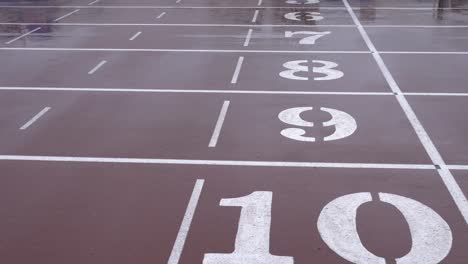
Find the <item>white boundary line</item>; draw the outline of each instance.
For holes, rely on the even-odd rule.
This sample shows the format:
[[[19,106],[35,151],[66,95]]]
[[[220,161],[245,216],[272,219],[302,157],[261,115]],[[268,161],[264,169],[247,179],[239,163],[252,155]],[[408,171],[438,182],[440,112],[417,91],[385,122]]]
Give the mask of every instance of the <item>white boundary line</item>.
[[[108,62],[106,60],[102,60],[101,62],[97,64],[94,68],[89,71],[88,74],[91,75],[93,74],[98,70],[105,64]]]
[[[468,170],[468,165],[447,165],[447,167],[451,170]]]
[[[222,128],[227,112],[230,102],[231,101],[224,101],[224,102],[221,109],[211,138],[208,146],[212,148],[215,147],[216,147],[220,134]]]
[[[42,25],[65,26],[160,26],[165,27],[163,26],[197,27],[289,27],[309,28],[322,27],[332,27],[355,28],[355,25],[344,25],[346,24],[339,25],[335,24],[323,25],[295,25],[273,24],[200,24],[168,23],[107,23],[44,23],[40,22],[36,23],[22,23],[4,22],[0,22],[0,25]]]
[[[185,244],[186,238],[188,234],[197,206],[202,190],[204,183],[204,179],[197,179],[195,184],[188,204],[176,239],[167,264],[178,264]]]
[[[402,94],[408,96],[441,96],[458,97],[464,97],[468,96],[468,93],[426,93],[410,92],[406,92]]]
[[[308,9],[313,7],[300,6],[296,7],[286,6],[261,6],[263,7],[255,6],[167,6],[145,5],[147,6],[137,5],[133,6],[129,5],[105,5],[95,6],[63,5],[58,6],[50,5],[40,5],[36,6],[24,5],[0,5],[0,8],[49,8],[47,9],[54,8],[105,8],[128,9],[166,8],[181,9],[253,9],[257,8],[268,9]],[[353,10],[369,9],[382,10],[468,10],[468,7],[441,8],[427,7],[374,7],[370,8],[362,7],[352,7]],[[320,9],[339,10],[346,10],[346,7],[326,6],[320,6]]]
[[[80,9],[76,9],[76,10],[70,12],[52,21],[57,22],[77,12],[81,10]]]
[[[282,95],[362,95],[375,95],[384,96],[395,95],[390,92],[342,92],[320,91],[283,91],[261,90],[220,90],[180,89],[149,89],[127,88],[80,88],[68,87],[70,88],[62,87],[0,87],[0,91],[59,91],[82,92],[111,92],[134,93],[190,93],[213,94],[259,94]]]
[[[127,48],[129,49],[121,48],[59,48],[35,47],[31,48],[25,47],[0,47],[0,50],[11,50],[13,51],[18,50],[41,51],[109,51],[132,52],[202,52],[225,53],[284,53],[317,54],[371,54],[371,51],[352,51],[335,50],[337,51],[329,50],[252,50],[230,49],[159,49],[155,48],[147,49],[143,48],[139,49]],[[450,51],[446,52],[440,51],[428,51],[424,52],[418,51],[379,51],[380,54],[396,54],[419,55],[468,55],[468,51]],[[31,31],[9,42],[11,42],[34,32]],[[244,45],[250,42],[249,34],[248,32]]]
[[[240,52],[245,53],[298,53],[302,54],[306,53],[311,54],[371,54],[371,51],[365,51],[321,50],[252,50],[230,49],[159,49],[155,48],[147,49],[143,48],[139,49],[127,48],[129,49],[121,48],[72,48],[30,47],[0,47],[0,50],[13,50],[48,51],[109,51],[132,52],[205,52],[228,53],[236,53]],[[379,51],[380,54],[397,54],[420,55],[468,55],[468,51]],[[249,29],[245,39],[244,46],[248,45],[250,41],[253,29]],[[40,28],[34,30],[24,34],[17,38],[6,43],[8,44],[33,32]]]
[[[223,49],[215,50],[217,49],[136,49],[104,48],[33,48],[11,47],[4,47],[0,49],[0,50],[21,51],[27,50],[32,51],[109,51],[113,52],[117,51],[126,52],[201,52],[224,53],[293,53],[306,54],[304,53],[313,54],[369,54],[372,52],[366,51],[331,51],[295,50],[256,50],[234,49],[233,50]]]
[[[380,54],[405,54],[416,55],[420,54],[429,55],[468,55],[468,51],[429,51],[423,52],[425,51],[379,51]]]
[[[38,27],[34,29],[19,36],[7,42],[4,43],[6,44],[10,44],[17,40],[18,40],[24,37],[41,29],[41,27]]]
[[[394,95],[415,131],[419,139],[433,163],[438,165],[442,168],[438,172],[447,189],[448,190],[465,221],[468,225],[468,201],[463,192],[455,180],[449,169],[427,133],[410,105],[406,99],[397,83],[388,69],[379,53],[370,39],[367,33],[349,4],[347,0],[342,0],[347,8],[350,15],[357,27],[363,39],[366,43],[380,69],[388,84],[394,93],[398,93]]]
[[[377,25],[368,24],[366,25],[362,25],[363,27],[368,28],[376,27],[377,28],[468,28],[468,25],[387,25],[383,24]]]
[[[20,126],[20,130],[24,130],[28,128],[30,126],[41,117],[48,111],[52,108],[50,107],[46,107],[43,109],[33,117],[26,123],[21,127]]]
[[[243,62],[244,58],[243,56],[239,56],[233,75],[231,80],[231,84],[236,84],[238,79]]]
[[[370,96],[390,96],[395,94],[391,92],[350,92],[316,91],[289,91],[259,90],[235,90],[227,89],[229,90],[191,89],[152,89],[130,88],[90,88],[68,87],[4,87],[0,86],[0,91],[57,91],[84,92],[105,92],[138,93],[190,93],[213,94],[256,94],[279,95],[347,95]],[[409,96],[420,96],[463,97],[468,97],[468,93],[445,93],[403,92],[402,95]]]
[[[253,31],[253,29],[249,29],[247,34],[245,38],[245,40],[243,46],[246,47],[249,45],[250,41]]]
[[[30,161],[53,162],[65,162],[88,163],[106,163],[141,164],[181,165],[198,165],[221,166],[235,166],[258,167],[315,168],[325,168],[370,169],[413,169],[436,170],[435,166],[431,164],[398,164],[376,163],[344,163],[322,162],[300,162],[278,161],[260,161],[226,160],[207,160],[185,159],[166,159],[144,158],[122,158],[100,157],[53,156],[41,156],[19,155],[0,155],[0,161]]]
[[[83,6],[76,5],[62,6],[55,6],[51,5],[47,6],[32,6],[20,5],[18,6],[9,5],[5,6],[0,6],[0,8],[8,8],[37,9],[41,8],[46,9],[69,9],[73,8],[92,9],[102,8],[109,9],[259,9],[257,8],[264,9],[308,9],[312,7],[300,6],[295,7],[289,6],[261,6],[263,7],[257,6],[181,6],[177,5],[165,6],[148,6],[138,5],[140,6],[120,5],[122,6],[115,5]],[[324,7],[320,6],[320,9],[326,10],[347,10],[343,7]]]
[[[335,24],[305,25],[298,25],[290,24],[292,25],[276,24],[212,24],[194,23],[189,24],[179,23],[65,23],[49,23],[39,22],[35,23],[27,22],[0,22],[0,25],[45,25],[68,26],[172,26],[195,27],[297,27],[301,28],[306,27],[312,28],[317,27],[333,27],[356,28],[356,25],[341,24]],[[468,25],[362,25],[363,27],[368,28],[468,28]]]

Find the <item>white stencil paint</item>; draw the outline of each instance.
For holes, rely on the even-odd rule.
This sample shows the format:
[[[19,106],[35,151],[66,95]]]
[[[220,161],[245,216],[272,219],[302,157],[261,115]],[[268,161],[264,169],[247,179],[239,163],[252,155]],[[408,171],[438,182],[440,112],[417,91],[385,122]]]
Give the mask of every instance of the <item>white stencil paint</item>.
[[[287,256],[275,256],[269,253],[270,241],[271,214],[272,200],[272,192],[262,191],[257,191],[246,196],[237,198],[225,199],[221,199],[220,206],[235,206],[242,207],[235,243],[235,247],[234,252],[225,254],[221,253],[213,253],[205,254],[203,264],[294,264],[293,257]]]
[[[314,45],[318,39],[326,35],[331,33],[331,31],[318,32],[316,31],[285,31],[285,37],[287,38],[291,38],[296,35],[310,35],[310,36],[300,39],[299,44],[304,45]]]
[[[301,21],[303,17],[305,21],[318,21],[324,19],[324,17],[319,14],[321,13],[317,12],[289,12],[291,13],[286,13],[284,16],[284,18],[295,21]]]
[[[437,264],[445,258],[451,249],[452,241],[452,234],[449,226],[434,210],[419,202],[409,198],[397,195],[385,193],[379,193],[379,197],[382,202],[388,203],[396,207],[402,214],[408,223],[412,239],[412,248],[408,254],[400,258],[395,259],[397,264]],[[325,243],[337,254],[350,262],[358,264],[385,264],[386,262],[384,258],[377,256],[367,250],[361,241],[356,226],[356,217],[357,209],[363,204],[372,201],[372,197],[370,193],[355,193],[339,197],[327,204],[320,213],[317,225],[320,234]]]

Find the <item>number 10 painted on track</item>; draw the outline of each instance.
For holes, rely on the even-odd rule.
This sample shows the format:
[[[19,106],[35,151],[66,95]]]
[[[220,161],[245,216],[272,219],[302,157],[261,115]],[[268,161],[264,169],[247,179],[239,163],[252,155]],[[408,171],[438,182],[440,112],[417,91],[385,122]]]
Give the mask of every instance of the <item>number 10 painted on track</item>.
[[[294,264],[293,256],[277,256],[270,254],[269,248],[270,240],[271,213],[272,201],[272,192],[264,191],[257,191],[243,197],[227,199],[221,199],[220,206],[242,206],[235,243],[234,253],[209,253],[204,256],[203,264]],[[450,251],[452,244],[452,234],[449,226],[435,211],[423,204],[407,197],[386,193],[378,193],[379,201],[390,204],[400,211],[408,223],[412,239],[412,246],[410,251],[404,256],[395,260],[397,264],[436,264],[443,260]],[[317,222],[317,228],[323,240],[336,254],[353,263],[360,264],[386,264],[385,259],[375,255],[367,250],[360,240],[356,225],[356,216],[358,207],[363,204],[372,201],[372,194],[364,192],[345,195],[334,199],[323,208]]]

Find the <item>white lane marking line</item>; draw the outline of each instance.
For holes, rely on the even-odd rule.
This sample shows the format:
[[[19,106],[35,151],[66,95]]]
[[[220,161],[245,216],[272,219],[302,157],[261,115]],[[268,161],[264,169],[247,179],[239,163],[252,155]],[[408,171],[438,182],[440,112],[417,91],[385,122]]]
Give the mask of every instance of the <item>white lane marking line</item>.
[[[197,179],[184,215],[178,234],[176,239],[170,256],[167,264],[178,264],[180,259],[189,230],[193,219],[202,190],[204,183],[204,179]]]
[[[259,94],[282,95],[347,95],[370,96],[380,96],[384,95],[388,96],[395,94],[391,92],[343,92],[321,91],[283,91],[261,90],[214,90],[186,89],[150,89],[128,88],[90,88],[68,87],[4,87],[0,86],[0,91],[71,91],[94,92],[111,92],[146,93],[197,93],[220,94]],[[443,96],[464,97],[468,97],[468,93],[424,93],[406,92],[402,95],[409,96]]]
[[[467,224],[468,224],[468,201],[460,187],[447,167],[445,162],[435,146],[407,100],[406,99],[397,83],[388,69],[379,53],[370,39],[367,33],[349,4],[347,0],[343,0],[344,4],[347,8],[349,13],[357,27],[363,39],[367,45],[373,56],[383,75],[393,92],[397,93],[396,98],[408,119],[424,148],[434,164],[438,164],[441,168],[438,172],[447,189]]]
[[[159,19],[163,17],[166,13],[167,12],[162,12],[161,14],[157,16],[157,19]]]
[[[181,2],[181,0],[177,0],[176,3],[177,4]]]
[[[164,159],[142,158],[123,158],[101,157],[51,156],[8,155],[0,155],[0,160],[9,161],[34,161],[57,162],[76,162],[99,163],[117,163],[140,164],[155,164],[178,165],[198,165],[221,166],[242,166],[265,167],[288,167],[311,168],[344,168],[367,169],[413,169],[436,170],[435,166],[431,164],[398,164],[376,163],[344,163],[322,162],[298,162],[276,161],[253,161],[231,160],[203,160],[181,159]]]
[[[224,50],[202,49],[128,49],[106,48],[30,48],[13,47],[9,48],[0,48],[0,50],[24,50],[47,51],[110,51],[133,52],[204,52],[227,53],[298,53],[302,54],[306,53],[315,54],[368,54],[372,52],[368,51],[321,51],[303,50],[305,51],[297,50],[234,50]]]
[[[447,165],[447,168],[451,170],[468,170],[468,165]]]
[[[273,24],[205,24],[196,24],[192,23],[188,24],[180,23],[114,23],[41,23],[7,22],[0,22],[0,25],[50,25],[73,26],[182,26],[189,27],[187,26],[200,27],[303,27],[309,28],[320,27],[333,27],[356,28],[356,25],[344,24],[316,25],[295,25]],[[363,27],[368,28],[376,27],[377,28],[448,28],[446,29],[455,28],[468,28],[468,25],[363,25]]]
[[[424,51],[379,51],[380,54],[411,54],[416,55],[420,54],[435,55],[468,55],[468,51]]]
[[[258,0],[257,6],[261,6],[262,4],[262,0]]]
[[[253,17],[251,22],[253,23],[257,23],[256,22],[259,12],[259,10],[255,10]]]
[[[331,50],[327,51],[313,50],[248,50],[232,50],[218,49],[220,50],[212,49],[130,49],[108,48],[38,48],[16,47],[4,47],[0,49],[1,50],[27,50],[50,51],[120,51],[127,52],[125,51],[133,52],[131,51],[154,52],[162,52],[166,51],[171,52],[217,52],[234,53],[238,52],[259,53],[292,53],[331,54],[368,54],[372,51],[349,51],[337,50],[335,51]],[[380,54],[412,54],[416,55],[420,54],[437,55],[468,55],[468,51],[466,52],[441,52],[433,51],[435,52],[400,51],[379,51]]]
[[[21,127],[20,126],[20,130],[24,130],[28,128],[30,126],[42,116],[48,111],[52,108],[50,107],[46,107],[43,109],[33,117],[26,123]]]
[[[159,9],[163,8],[180,9],[254,9],[258,8],[265,9],[283,9],[289,7],[281,6],[273,6],[269,7],[269,6],[264,7],[252,6],[164,6],[160,5],[156,6],[145,6],[141,5],[137,6],[125,5],[111,5],[89,6],[78,6],[76,5],[58,6],[51,5],[47,6],[28,6],[24,5],[16,6],[10,5],[8,6],[0,6],[0,8],[45,8],[49,9],[54,8],[96,8],[119,9]],[[330,7],[320,6],[320,9],[325,10],[325,9],[332,10],[347,10],[343,7]],[[293,9],[306,9],[311,8],[304,6],[298,6]]]
[[[464,97],[468,96],[468,93],[426,93],[410,92],[406,92],[402,94],[404,95],[411,96],[445,96],[460,97]]]
[[[324,27],[324,25],[287,25],[287,26],[279,24],[199,24],[169,23],[147,23],[143,24],[139,23],[22,23],[0,22],[0,25],[49,25],[72,26],[172,26],[195,27],[288,27],[288,28],[292,27],[307,28]],[[333,27],[356,28],[356,25],[346,25],[330,24],[325,27]]]
[[[94,5],[94,4],[99,2],[101,0],[96,0],[88,4],[88,6]]]
[[[34,29],[19,36],[7,42],[4,43],[6,44],[10,44],[17,40],[18,40],[24,37],[41,29],[41,27],[38,27]]]
[[[149,89],[127,88],[78,88],[68,87],[70,88],[62,87],[0,87],[0,91],[70,91],[93,92],[114,92],[137,93],[195,93],[218,94],[259,94],[282,95],[358,95],[365,96],[382,95],[389,96],[394,94],[390,92],[346,92],[314,91],[279,91],[257,90],[203,90],[195,89],[191,90],[181,89]]]
[[[131,41],[137,38],[142,32],[140,31],[138,32],[132,36],[129,40]]]
[[[221,109],[211,138],[209,143],[209,147],[216,147],[220,134],[222,128],[227,112],[230,102],[231,101],[224,101],[224,102]]]
[[[77,12],[81,10],[79,9],[77,9],[73,11],[58,18],[52,21],[57,22]]]
[[[241,56],[238,59],[238,60],[235,70],[233,74],[233,76],[231,80],[231,84],[236,84],[238,79],[243,62],[244,58],[245,57]]]
[[[382,25],[361,25],[364,27],[368,27],[373,28],[371,27],[384,28],[468,28],[468,25],[384,25],[380,24]]]
[[[93,74],[100,68],[105,64],[108,62],[106,60],[102,60],[102,61],[89,71],[88,74],[91,75]]]
[[[249,29],[245,39],[245,41],[243,45],[245,47],[247,47],[249,45],[253,30],[254,29]]]
[[[145,5],[147,6],[140,5],[136,6],[126,5],[112,5],[90,6],[65,5],[57,6],[52,5],[44,6],[39,5],[35,6],[21,5],[16,5],[1,6],[0,4],[0,8],[20,8],[24,9],[29,8],[49,8],[47,9],[56,8],[92,8],[115,9],[142,9],[155,8],[153,9],[162,8],[185,9],[252,9],[256,8],[269,9],[283,9],[289,7],[281,6],[265,6],[261,7],[257,6],[185,6],[181,7],[177,6],[165,6]],[[468,8],[464,7],[436,8],[430,7],[372,7],[371,10],[428,10],[432,11],[443,10],[464,10],[468,9]],[[346,10],[346,8],[344,7],[320,6],[320,9],[335,10]],[[298,6],[293,9],[307,9],[311,7]],[[367,8],[353,7],[352,10],[358,10],[365,9]]]

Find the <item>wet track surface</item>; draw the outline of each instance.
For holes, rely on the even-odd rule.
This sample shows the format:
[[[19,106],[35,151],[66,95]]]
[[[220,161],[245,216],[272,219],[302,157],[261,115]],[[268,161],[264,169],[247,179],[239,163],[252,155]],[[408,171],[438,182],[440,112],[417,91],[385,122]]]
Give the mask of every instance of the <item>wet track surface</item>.
[[[390,0],[222,0],[74,0],[20,1],[0,1],[0,161],[0,263],[94,263],[245,264],[358,263],[465,264],[467,260],[468,228],[468,127],[466,115],[468,99],[468,1]]]

